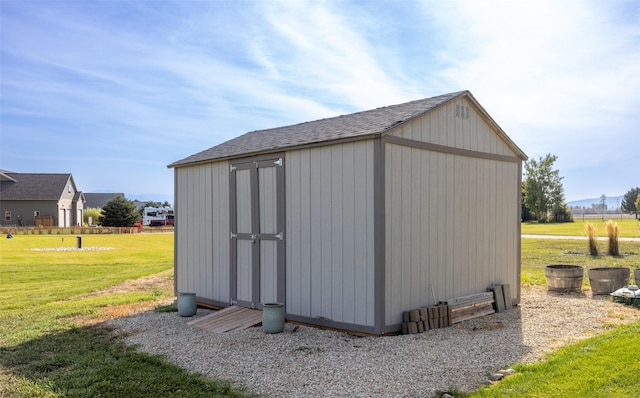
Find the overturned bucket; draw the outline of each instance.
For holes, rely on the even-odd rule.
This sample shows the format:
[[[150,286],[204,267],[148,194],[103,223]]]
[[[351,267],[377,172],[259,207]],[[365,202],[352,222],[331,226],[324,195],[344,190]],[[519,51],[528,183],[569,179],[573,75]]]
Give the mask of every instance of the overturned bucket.
[[[284,328],[285,319],[284,314],[284,303],[267,303],[263,304],[262,317],[262,325],[264,332],[272,334],[282,332]]]
[[[196,314],[197,309],[196,298],[196,293],[183,292],[185,293],[178,293],[178,315],[184,317],[190,317]]]

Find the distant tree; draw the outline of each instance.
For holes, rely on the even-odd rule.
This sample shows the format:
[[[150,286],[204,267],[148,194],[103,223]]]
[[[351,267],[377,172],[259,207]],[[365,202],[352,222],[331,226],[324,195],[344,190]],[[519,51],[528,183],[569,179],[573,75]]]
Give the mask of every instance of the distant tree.
[[[130,227],[139,221],[140,217],[134,202],[126,199],[122,196],[118,195],[105,203],[102,209],[100,218],[99,219],[99,224],[103,226],[126,227]]]
[[[525,205],[533,215],[535,215],[539,222],[543,222],[547,221],[549,213],[555,210],[566,209],[562,179],[559,175],[559,170],[553,168],[554,163],[558,157],[554,155],[548,154],[544,157],[537,159],[531,159],[525,163],[525,178],[523,186],[525,201]]]
[[[640,194],[638,194],[638,195],[635,202],[636,209],[640,209]],[[637,217],[637,212],[636,214],[636,219]]]
[[[565,205],[560,205],[562,206],[554,206],[552,210],[553,221],[556,222],[573,222],[573,216],[569,207]]]
[[[601,209],[603,212],[608,209],[607,204],[606,198],[607,199],[605,194],[602,194],[600,197],[600,203]]]
[[[521,216],[522,222],[527,222],[531,220],[531,214],[525,203],[526,197],[526,193],[524,192],[524,188],[523,186],[522,195],[521,212]]]
[[[640,193],[640,187],[636,187],[629,190],[624,196],[621,203],[621,209],[622,211],[630,214],[635,213],[636,220],[638,217],[638,212],[640,211],[636,203],[637,198]]]

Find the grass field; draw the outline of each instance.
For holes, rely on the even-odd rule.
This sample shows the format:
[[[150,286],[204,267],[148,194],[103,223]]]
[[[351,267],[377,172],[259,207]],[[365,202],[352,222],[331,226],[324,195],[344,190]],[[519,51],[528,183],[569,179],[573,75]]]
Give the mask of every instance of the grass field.
[[[640,242],[620,242],[620,256],[615,257],[602,255],[592,257],[588,253],[588,242],[584,240],[544,239],[532,239],[522,238],[522,270],[521,279],[522,283],[536,285],[546,285],[545,266],[555,264],[561,264],[580,265],[585,267],[585,286],[588,282],[587,273],[588,268],[605,267],[624,267],[635,268],[640,267]],[[606,252],[606,242],[600,242],[601,252]]]
[[[574,223],[548,223],[540,224],[533,222],[522,223],[522,234],[560,235],[563,236],[586,236],[585,229],[585,223],[589,222],[596,225],[599,237],[607,237],[605,226],[608,219],[603,220],[599,219],[588,219],[584,221],[576,219]],[[620,237],[640,237],[640,222],[634,219],[613,219],[620,227]]]
[[[190,374],[159,357],[139,353],[124,344],[109,331],[92,325],[112,317],[126,315],[135,310],[154,307],[158,301],[173,299],[173,234],[128,234],[124,235],[92,235],[83,240],[83,246],[110,250],[64,251],[36,251],[32,249],[49,249],[75,246],[75,236],[35,235],[17,235],[12,239],[0,240],[0,278],[2,285],[0,292],[0,397],[142,397],[178,396],[183,397],[238,397],[247,395],[225,383]],[[130,280],[143,281],[148,283],[126,284]]]
[[[178,396],[183,397],[240,397],[249,395],[225,383],[190,374],[159,357],[139,353],[124,344],[110,331],[95,325],[103,320],[126,315],[135,310],[156,307],[160,302],[173,299],[173,234],[93,235],[84,238],[83,248],[100,248],[105,250],[70,251],[37,251],[32,249],[52,249],[75,246],[75,236],[21,235],[0,242],[0,397]],[[588,396],[621,396],[620,391],[639,391],[640,378],[628,376],[640,374],[640,363],[635,359],[640,351],[640,325],[634,324],[563,349],[536,365],[516,365],[519,373],[492,387],[475,392],[472,397],[496,396],[543,397],[551,396],[582,397],[585,392],[599,392]],[[587,267],[616,266],[637,267],[640,263],[640,242],[620,242],[621,256],[588,256],[587,241],[538,239],[522,239],[522,283],[545,286],[544,267],[550,264],[577,264]]]
[[[472,394],[455,394],[459,397],[462,396],[470,398],[516,397],[539,398],[566,398],[573,397],[606,398],[632,396],[640,390],[640,363],[637,359],[637,354],[640,350],[640,324],[622,326],[615,330],[562,348],[546,357],[544,361],[535,364],[515,366],[517,373],[490,387],[482,389]]]

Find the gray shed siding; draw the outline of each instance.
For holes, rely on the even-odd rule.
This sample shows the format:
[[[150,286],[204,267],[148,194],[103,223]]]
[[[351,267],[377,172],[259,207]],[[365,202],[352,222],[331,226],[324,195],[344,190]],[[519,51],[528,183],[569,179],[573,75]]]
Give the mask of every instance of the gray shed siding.
[[[287,231],[286,254],[286,308],[287,314],[353,325],[374,326],[374,211],[373,140],[356,142],[290,151],[286,155],[286,219]]]
[[[476,151],[493,154],[511,156],[517,159],[517,155],[509,146],[491,127],[483,117],[481,112],[464,96],[445,104],[441,107],[430,112],[415,120],[404,125],[393,131],[391,135],[449,147]],[[456,105],[464,106],[469,110],[467,118],[456,117]]]
[[[399,331],[403,312],[440,300],[480,292],[495,283],[511,283],[515,303],[520,301],[520,207],[522,162],[527,156],[511,141],[468,92],[449,95],[359,113],[246,134],[170,165],[175,168],[176,253],[175,258],[176,292],[196,292],[199,302],[225,307],[233,303],[252,307],[259,288],[259,302],[284,301],[287,319],[360,332],[382,334]],[[249,254],[256,228],[248,229],[250,212],[260,216],[259,255]],[[283,157],[285,167],[257,166],[274,156]],[[261,269],[247,266],[258,257]],[[256,169],[244,167],[254,162]]]
[[[520,224],[519,204],[521,163],[514,152],[498,136],[469,103],[468,120],[454,117],[457,100],[391,132],[385,145],[385,324],[389,326],[402,323],[402,311],[433,304],[433,294],[437,301],[483,291],[493,283],[510,283],[519,298]],[[442,145],[433,148],[419,143]],[[393,140],[399,136],[406,140]]]
[[[195,292],[201,301],[224,306],[230,302],[229,247],[229,164],[225,161],[175,168],[175,186],[176,196],[175,211],[176,215],[175,254],[175,287],[177,292]]]

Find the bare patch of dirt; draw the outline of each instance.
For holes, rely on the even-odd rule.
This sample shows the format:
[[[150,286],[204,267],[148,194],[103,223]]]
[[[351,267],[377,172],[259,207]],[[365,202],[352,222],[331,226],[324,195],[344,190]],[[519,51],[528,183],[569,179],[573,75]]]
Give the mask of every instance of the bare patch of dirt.
[[[170,275],[172,270],[168,270],[160,273],[126,281],[120,284],[112,286],[92,292],[77,296],[77,298],[91,297],[134,292],[148,291],[154,288],[171,293],[173,293],[173,279]]]
[[[171,275],[171,269],[160,273],[126,281],[120,284],[77,296],[73,299],[120,294],[135,292],[141,292],[159,290],[166,295],[173,296],[173,278]],[[96,313],[79,315],[71,318],[69,320],[82,326],[91,326],[112,319],[131,316],[142,312],[151,310],[161,305],[171,304],[175,299],[166,297],[158,300],[112,305],[104,307],[98,308]]]

